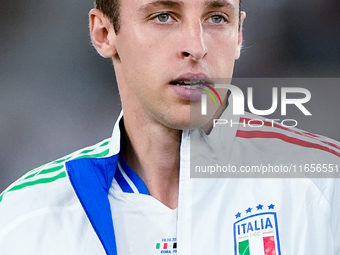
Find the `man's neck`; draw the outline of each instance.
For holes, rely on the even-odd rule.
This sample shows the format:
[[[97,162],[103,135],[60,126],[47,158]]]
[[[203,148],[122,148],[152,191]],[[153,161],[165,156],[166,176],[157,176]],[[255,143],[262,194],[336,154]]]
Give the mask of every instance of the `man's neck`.
[[[180,145],[182,131],[168,128],[163,125],[155,123],[146,123],[144,119],[141,122],[139,118],[135,118],[124,112],[124,120],[125,132],[122,133],[122,147],[124,158],[133,170],[139,175],[146,185],[149,191],[150,195],[154,197],[165,205],[172,209],[177,208],[179,184]]]

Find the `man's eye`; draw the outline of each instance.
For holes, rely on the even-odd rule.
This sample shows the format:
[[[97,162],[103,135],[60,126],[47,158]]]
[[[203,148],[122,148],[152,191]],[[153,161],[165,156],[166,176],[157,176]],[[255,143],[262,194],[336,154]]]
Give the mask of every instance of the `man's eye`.
[[[170,18],[170,15],[166,13],[163,13],[156,16],[156,17],[159,22],[163,23],[167,22]]]
[[[211,17],[211,21],[216,24],[219,24],[224,22],[225,21],[227,20],[222,16],[220,15],[214,15]]]

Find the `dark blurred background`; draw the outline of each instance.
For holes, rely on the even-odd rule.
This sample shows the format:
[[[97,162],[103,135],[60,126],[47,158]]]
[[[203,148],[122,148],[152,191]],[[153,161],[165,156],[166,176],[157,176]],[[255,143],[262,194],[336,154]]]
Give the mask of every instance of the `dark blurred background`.
[[[75,0],[70,1],[60,0],[20,0],[14,1],[2,0],[0,12],[0,182],[0,192],[27,171],[86,146],[91,145],[111,136],[112,128],[121,108],[111,62],[100,57],[92,47],[88,33],[88,12],[93,6],[93,1]],[[340,0],[334,0],[274,0],[244,0],[243,8],[247,13],[247,18],[244,24],[244,46],[241,58],[236,62],[235,77],[325,77],[339,77],[340,59]],[[340,136],[338,115],[340,87],[335,84],[325,91],[322,86],[313,88],[312,98],[314,104],[313,109],[324,109],[317,113],[326,120],[299,122],[299,127],[340,140]],[[254,104],[261,108],[262,92],[258,90],[254,92],[256,99]]]

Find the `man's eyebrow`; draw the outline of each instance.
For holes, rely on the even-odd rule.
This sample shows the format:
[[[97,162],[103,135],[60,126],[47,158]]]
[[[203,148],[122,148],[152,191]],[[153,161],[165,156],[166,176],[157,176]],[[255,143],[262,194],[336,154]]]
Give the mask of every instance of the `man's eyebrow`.
[[[150,7],[156,7],[160,6],[169,7],[179,7],[183,5],[184,5],[182,1],[176,0],[158,0],[142,5],[138,10],[138,11],[142,11]]]
[[[206,8],[219,8],[226,7],[236,10],[236,9],[235,5],[230,2],[227,0],[211,0],[213,1],[208,1],[205,5]]]

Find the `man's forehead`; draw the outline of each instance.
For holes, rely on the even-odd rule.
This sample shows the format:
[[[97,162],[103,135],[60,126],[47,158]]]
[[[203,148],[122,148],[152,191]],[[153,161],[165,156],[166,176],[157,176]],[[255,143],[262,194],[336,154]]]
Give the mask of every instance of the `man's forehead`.
[[[238,7],[238,1],[240,0],[141,0],[143,1],[139,1],[138,0],[139,4],[138,10],[142,11],[148,8],[157,7],[178,7],[176,8],[184,7],[188,7],[201,6],[207,8],[211,7],[214,8],[218,8],[227,7],[233,9],[237,9]]]

